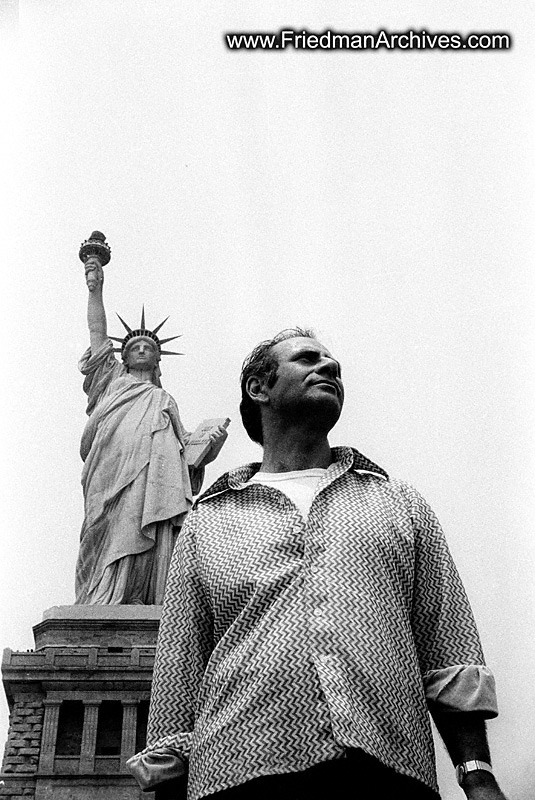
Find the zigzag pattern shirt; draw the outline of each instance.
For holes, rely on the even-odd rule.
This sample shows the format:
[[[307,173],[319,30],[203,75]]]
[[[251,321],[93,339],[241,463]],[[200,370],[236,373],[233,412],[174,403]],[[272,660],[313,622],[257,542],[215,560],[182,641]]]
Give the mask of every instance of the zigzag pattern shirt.
[[[391,478],[379,467],[351,448],[332,448],[333,461],[318,484],[306,522],[288,497],[272,487],[247,482],[260,465],[253,464],[228,472],[197,500],[180,533],[169,574],[156,657],[146,754],[170,751],[189,760],[188,799],[194,800],[262,775],[298,771],[322,761],[342,757],[347,747],[360,748],[388,766],[437,790],[433,745],[428,707],[497,714],[492,674],[486,667],[470,606],[436,517],[421,496],[405,483]]]

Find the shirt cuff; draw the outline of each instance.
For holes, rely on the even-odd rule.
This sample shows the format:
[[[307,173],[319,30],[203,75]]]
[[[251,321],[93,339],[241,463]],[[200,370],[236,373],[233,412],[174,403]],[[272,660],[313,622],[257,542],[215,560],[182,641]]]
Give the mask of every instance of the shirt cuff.
[[[126,763],[129,770],[144,792],[153,791],[157,786],[186,775],[187,767],[185,760],[177,751],[166,746],[149,751],[143,751],[129,758]]]
[[[426,698],[431,712],[476,712],[487,718],[493,718],[497,716],[498,712],[495,681],[492,673],[489,668],[483,665],[456,665],[438,670],[432,670],[426,673],[423,678]]]

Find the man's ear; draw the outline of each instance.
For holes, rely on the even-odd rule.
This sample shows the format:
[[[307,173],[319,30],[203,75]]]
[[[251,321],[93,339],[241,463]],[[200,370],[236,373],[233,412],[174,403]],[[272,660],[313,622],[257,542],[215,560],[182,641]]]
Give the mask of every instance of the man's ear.
[[[266,404],[268,401],[268,397],[265,391],[265,384],[260,378],[253,376],[247,379],[245,388],[248,395],[255,402],[261,404]]]

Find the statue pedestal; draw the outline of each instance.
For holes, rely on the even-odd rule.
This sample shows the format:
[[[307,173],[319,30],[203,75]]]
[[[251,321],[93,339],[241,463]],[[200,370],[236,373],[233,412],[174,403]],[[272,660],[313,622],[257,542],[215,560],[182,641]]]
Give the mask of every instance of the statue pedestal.
[[[161,606],[79,606],[56,606],[45,611],[41,622],[34,627],[35,650],[26,652],[4,650],[2,665],[3,682],[10,708],[10,725],[0,781],[0,797],[47,800],[148,800],[154,795],[141,792],[125,767],[126,759],[144,746],[150,689]]]
[[[48,646],[59,647],[140,647],[155,647],[162,606],[126,605],[75,605],[73,606],[55,606],[43,612],[43,621],[33,627],[36,651]]]

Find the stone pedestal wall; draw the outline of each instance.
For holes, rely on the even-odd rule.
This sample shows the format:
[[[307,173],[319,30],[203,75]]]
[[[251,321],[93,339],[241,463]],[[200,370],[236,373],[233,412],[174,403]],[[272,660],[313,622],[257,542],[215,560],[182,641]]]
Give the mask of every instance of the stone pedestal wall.
[[[40,750],[44,711],[43,698],[36,694],[26,694],[21,693],[14,697],[10,715],[9,731],[2,766],[2,772],[22,778],[26,776],[35,774],[38,765]]]
[[[36,649],[27,653],[5,649],[2,662],[2,677],[10,709],[10,725],[0,777],[0,796],[17,800],[149,800],[153,794],[142,794],[126,768],[126,761],[136,750],[136,736],[139,732],[138,711],[149,700],[156,640],[161,608],[141,606],[67,606],[50,609],[44,613],[43,621],[34,627]],[[101,707],[114,708],[123,728],[98,739],[100,711]],[[63,733],[58,753],[58,729],[68,721],[68,713],[73,707],[79,709],[79,730]],[[112,748],[104,746],[111,741],[117,743]]]

